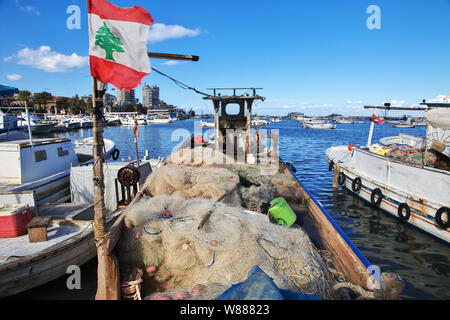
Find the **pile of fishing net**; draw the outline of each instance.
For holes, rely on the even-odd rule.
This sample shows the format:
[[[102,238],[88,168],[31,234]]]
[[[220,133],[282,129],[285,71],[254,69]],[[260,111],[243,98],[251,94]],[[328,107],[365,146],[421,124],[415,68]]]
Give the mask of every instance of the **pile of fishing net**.
[[[307,234],[299,227],[286,227],[270,222],[266,215],[206,199],[198,199],[186,200],[178,196],[160,195],[141,199],[129,208],[125,221],[130,230],[125,231],[118,245],[118,256],[121,263],[121,271],[126,272],[138,268],[144,271],[142,289],[142,296],[147,298],[188,299],[215,299],[233,284],[244,281],[253,266],[258,266],[273,279],[275,284],[280,288],[304,294],[312,294],[327,299],[332,298],[332,288],[337,282],[335,275],[327,267],[319,252],[311,242]],[[201,231],[197,228],[204,215],[211,211],[212,213]],[[234,182],[236,178],[228,178]]]
[[[242,206],[248,209],[261,212],[265,204],[278,197],[283,197],[289,201],[301,201],[300,192],[296,181],[290,173],[279,172],[274,175],[269,176],[261,175],[259,166],[245,165],[234,165],[234,166],[214,168],[210,167],[180,166],[173,164],[166,164],[150,175],[147,179],[144,186],[152,196],[165,195],[172,195],[187,199],[202,198],[207,199],[216,200],[226,193],[230,191],[238,184],[240,175],[252,182],[260,184],[258,186],[254,185],[248,188],[240,187],[237,191],[232,193],[222,201],[236,206]]]

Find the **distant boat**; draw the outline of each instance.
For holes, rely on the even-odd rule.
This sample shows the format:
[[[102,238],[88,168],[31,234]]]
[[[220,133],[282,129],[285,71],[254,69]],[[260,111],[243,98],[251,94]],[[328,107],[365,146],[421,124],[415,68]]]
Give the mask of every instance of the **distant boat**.
[[[340,124],[353,124],[356,122],[352,119],[348,118],[342,118],[336,117],[338,118],[333,119],[333,122]]]
[[[392,124],[392,127],[401,128],[415,128],[415,125],[414,124],[404,123],[401,123],[397,124]]]
[[[281,122],[282,120],[277,118],[273,118],[272,117],[271,122]]]
[[[309,129],[336,129],[336,126],[330,123],[311,123],[313,124],[304,123],[303,126],[304,128]]]
[[[266,126],[270,124],[270,122],[266,120],[262,120],[263,119],[259,120],[253,120],[251,121],[251,125],[257,127]]]
[[[148,123],[157,124],[161,124],[172,123],[172,119],[170,118],[151,118],[147,120]]]

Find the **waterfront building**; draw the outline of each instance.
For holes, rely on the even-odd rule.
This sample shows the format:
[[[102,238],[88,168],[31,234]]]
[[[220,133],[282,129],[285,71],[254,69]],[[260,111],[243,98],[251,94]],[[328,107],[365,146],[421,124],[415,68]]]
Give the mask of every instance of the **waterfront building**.
[[[155,85],[151,86],[147,85],[144,85],[142,89],[142,97],[143,101],[142,102],[143,106],[149,109],[158,109],[160,106],[160,102],[159,97],[160,91],[159,87]]]

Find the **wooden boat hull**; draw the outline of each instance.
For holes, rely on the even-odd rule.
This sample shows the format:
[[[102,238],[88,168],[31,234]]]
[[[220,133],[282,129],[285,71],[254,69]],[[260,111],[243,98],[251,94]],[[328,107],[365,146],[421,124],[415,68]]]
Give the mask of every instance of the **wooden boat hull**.
[[[0,298],[12,295],[34,288],[63,276],[67,274],[67,268],[72,265],[80,266],[89,261],[96,256],[97,252],[94,237],[94,230],[92,226],[86,227],[90,222],[86,221],[81,225],[87,228],[80,233],[66,240],[52,246],[42,251],[8,263],[0,264]],[[111,238],[111,243],[110,248],[114,248],[120,236],[123,220],[121,209],[110,216],[113,218],[108,221],[108,225],[112,226],[110,230]]]
[[[297,182],[298,186],[309,212],[315,223],[320,236],[325,247],[330,252],[334,264],[339,271],[343,273],[347,281],[359,285],[367,290],[373,290],[372,284],[376,283],[376,279],[372,275],[370,271],[371,264],[351,241],[326,211],[320,202],[310,194],[285,162],[280,159],[280,161],[286,169],[290,172]]]

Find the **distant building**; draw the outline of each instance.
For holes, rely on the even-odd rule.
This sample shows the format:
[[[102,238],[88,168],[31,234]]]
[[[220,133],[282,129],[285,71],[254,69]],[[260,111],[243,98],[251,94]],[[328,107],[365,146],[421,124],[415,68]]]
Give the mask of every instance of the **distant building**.
[[[150,110],[151,109],[159,109],[160,105],[159,100],[159,96],[160,92],[159,87],[155,85],[151,86],[147,85],[144,85],[142,89],[142,96],[143,102],[142,100],[142,105]]]
[[[116,99],[116,97],[115,96],[108,93],[105,93],[103,100],[105,106],[106,105],[112,106],[114,102]]]
[[[129,91],[129,92],[124,89],[118,90],[116,102],[121,106],[125,106],[134,104],[136,103],[135,96],[135,90],[133,89]]]

